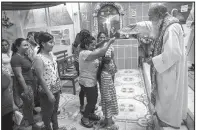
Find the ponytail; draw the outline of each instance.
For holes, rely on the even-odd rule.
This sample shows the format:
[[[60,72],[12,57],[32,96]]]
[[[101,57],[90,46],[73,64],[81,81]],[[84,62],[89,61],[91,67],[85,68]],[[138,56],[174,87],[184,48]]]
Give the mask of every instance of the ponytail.
[[[13,43],[11,49],[13,53],[12,52],[12,56],[19,50],[17,49],[15,43]]]
[[[43,45],[41,43],[40,46],[38,48],[37,54],[39,54],[40,53],[42,48],[43,48]]]
[[[39,46],[38,49],[39,47],[37,54],[39,54],[43,48],[42,42],[43,43],[44,43],[48,42],[54,38],[51,34],[47,32],[41,32],[43,31],[39,32],[40,33],[35,35],[37,36],[34,37],[36,42],[37,42]]]

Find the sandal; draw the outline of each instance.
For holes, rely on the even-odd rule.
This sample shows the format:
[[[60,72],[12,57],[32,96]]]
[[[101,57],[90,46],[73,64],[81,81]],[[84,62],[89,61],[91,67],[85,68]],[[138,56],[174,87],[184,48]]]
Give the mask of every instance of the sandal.
[[[103,128],[107,126],[107,122],[106,124],[105,120],[101,120],[99,123],[100,128]]]
[[[88,114],[90,115],[88,116],[90,120],[99,121],[101,119],[98,115],[91,113],[92,114]]]
[[[113,125],[106,127],[106,130],[119,130],[119,127],[117,125],[113,124]]]
[[[86,121],[83,120],[83,118],[81,119],[81,123],[84,127],[88,128],[92,128],[93,127],[93,123],[88,120]]]

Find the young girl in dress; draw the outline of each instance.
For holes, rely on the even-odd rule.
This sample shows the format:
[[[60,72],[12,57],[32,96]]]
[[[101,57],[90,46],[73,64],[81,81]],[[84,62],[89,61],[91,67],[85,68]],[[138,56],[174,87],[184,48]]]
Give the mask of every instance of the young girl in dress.
[[[102,57],[100,69],[101,69],[100,80],[101,101],[102,110],[105,117],[104,121],[101,124],[102,127],[106,127],[107,130],[114,130],[118,129],[118,125],[117,127],[112,119],[113,116],[118,115],[118,106],[116,94],[114,83],[114,77],[117,70],[114,59],[114,49],[111,45],[105,54],[106,55]],[[101,31],[98,35],[98,42],[100,42],[104,40],[106,40],[106,34],[102,32]]]

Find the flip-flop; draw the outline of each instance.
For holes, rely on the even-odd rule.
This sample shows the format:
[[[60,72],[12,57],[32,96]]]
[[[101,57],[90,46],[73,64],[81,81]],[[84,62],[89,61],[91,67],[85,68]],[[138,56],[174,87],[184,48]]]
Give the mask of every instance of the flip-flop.
[[[85,122],[84,123],[83,119],[81,119],[81,123],[84,127],[88,128],[92,128],[93,127],[93,123],[89,121]]]
[[[89,116],[88,116],[90,120],[99,121],[101,119],[98,115],[94,114],[89,114]]]

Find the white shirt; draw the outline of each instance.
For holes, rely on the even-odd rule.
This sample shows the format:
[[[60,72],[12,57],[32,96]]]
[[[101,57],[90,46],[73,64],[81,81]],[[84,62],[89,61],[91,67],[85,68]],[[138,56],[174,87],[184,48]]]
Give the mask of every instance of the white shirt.
[[[80,73],[79,78],[79,82],[80,84],[85,86],[86,87],[94,87],[97,83],[97,73],[99,64],[99,60],[98,59],[91,61],[86,61],[86,59],[90,54],[91,53],[93,52],[88,50],[84,50],[80,52],[79,57],[79,71]]]
[[[11,60],[12,52],[9,52],[9,54],[6,53],[2,53],[2,69],[4,69],[4,71],[5,71],[9,74],[13,74],[12,69],[10,62]]]

